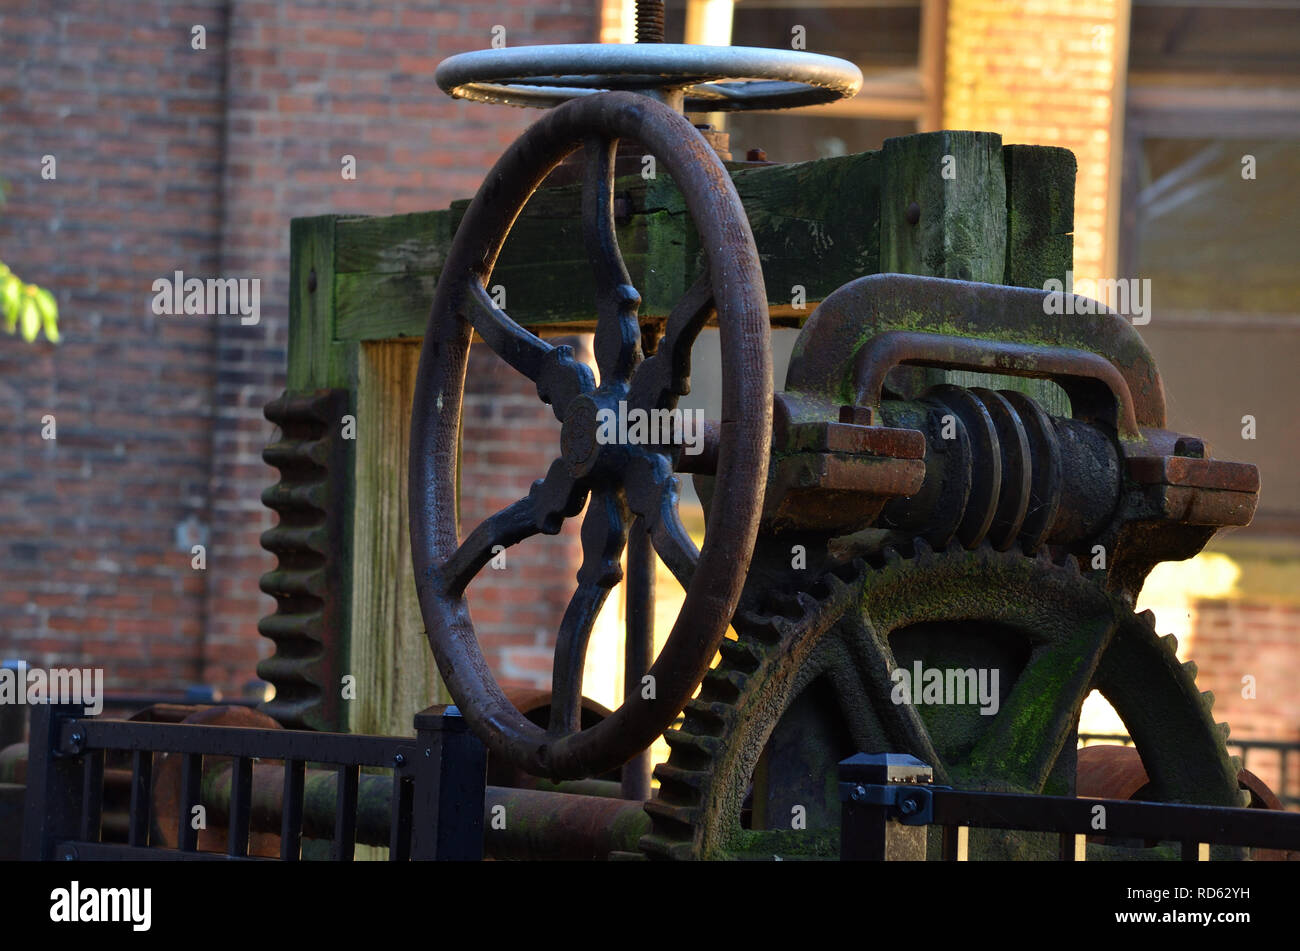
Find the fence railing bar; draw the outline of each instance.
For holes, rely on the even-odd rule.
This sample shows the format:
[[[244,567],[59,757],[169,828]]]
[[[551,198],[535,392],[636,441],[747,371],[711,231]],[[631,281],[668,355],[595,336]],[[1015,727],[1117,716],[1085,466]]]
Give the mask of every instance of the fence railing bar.
[[[98,841],[101,834],[104,769],[104,751],[93,751],[85,756],[83,779],[81,823],[79,832],[82,839],[89,841]]]
[[[364,766],[391,767],[395,755],[401,748],[410,746],[411,738],[264,729],[224,726],[79,718],[61,725],[65,740],[72,731],[83,733],[81,748],[202,754],[206,756],[249,757],[331,763],[346,762]]]
[[[390,861],[405,861],[410,860],[411,834],[413,799],[413,782],[410,777],[403,775],[403,770],[399,768],[394,770],[390,815],[391,815],[389,854]]]
[[[354,858],[357,821],[357,801],[359,778],[359,768],[355,765],[346,764],[338,766],[337,775],[337,792],[334,836],[331,848],[331,859],[335,861],[351,862]]]
[[[58,844],[56,851],[68,858],[73,858],[79,861],[211,861],[270,861],[247,856],[232,856],[219,852],[190,852],[160,847],[134,847],[124,844],[87,842],[68,840]]]
[[[152,782],[153,753],[145,750],[135,750],[132,756],[132,772],[130,798],[128,832],[128,844],[132,846],[147,846],[149,842]]]
[[[281,859],[285,861],[298,861],[301,853],[301,838],[303,818],[303,807],[305,764],[302,760],[286,760],[284,764],[285,769],[282,802],[281,829]]]
[[[244,857],[248,855],[251,812],[252,772],[252,758],[245,756],[236,757],[233,765],[227,834],[227,855],[234,857]]]
[[[199,830],[196,826],[194,812],[195,805],[200,805],[202,768],[203,758],[201,754],[182,754],[180,800],[178,814],[178,850],[185,852],[192,852],[197,850]]]

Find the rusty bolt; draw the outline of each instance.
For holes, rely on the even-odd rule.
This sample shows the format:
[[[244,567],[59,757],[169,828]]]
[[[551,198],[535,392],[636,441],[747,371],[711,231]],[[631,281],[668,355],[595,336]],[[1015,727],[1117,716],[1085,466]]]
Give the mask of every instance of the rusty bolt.
[[[752,148],[747,151],[747,161],[756,162],[767,162],[767,154],[763,148]]]
[[[911,202],[907,208],[905,213],[907,222],[912,225],[916,225],[919,221],[920,215],[920,210],[918,202]]]
[[[863,426],[875,426],[875,414],[873,408],[869,406],[846,405],[839,406],[838,419],[840,423]]]
[[[1203,440],[1197,437],[1183,436],[1176,441],[1174,451],[1175,456],[1204,459],[1207,454],[1207,448]]]

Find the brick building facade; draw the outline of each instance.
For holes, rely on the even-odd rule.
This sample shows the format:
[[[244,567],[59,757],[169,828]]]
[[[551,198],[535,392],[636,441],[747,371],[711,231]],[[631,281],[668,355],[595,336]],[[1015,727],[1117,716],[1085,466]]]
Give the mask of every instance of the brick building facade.
[[[489,166],[533,117],[528,112],[455,103],[435,88],[432,71],[449,54],[489,46],[494,25],[504,26],[509,45],[595,41],[600,25],[594,0],[521,3],[213,0],[209,2],[56,2],[25,0],[0,11],[0,169],[9,202],[0,212],[0,257],[26,280],[52,289],[60,304],[61,345],[0,338],[0,566],[0,654],[41,665],[103,664],[110,689],[166,689],[200,681],[238,690],[270,646],[255,629],[273,603],[258,590],[258,577],[275,563],[258,542],[273,518],[258,497],[277,477],[260,457],[273,432],[261,409],[284,388],[290,218],[328,212],[387,214],[441,207],[472,194]],[[189,277],[257,278],[261,281],[259,323],[245,326],[234,316],[154,316],[152,283],[179,270]],[[475,364],[470,383],[528,397],[512,412],[550,418],[532,392],[488,365]],[[502,631],[505,673],[537,667],[536,632]],[[551,444],[545,458],[517,460],[522,488],[545,471]],[[530,572],[568,567],[541,549]],[[192,545],[206,545],[206,569],[193,569]],[[44,155],[56,156],[56,178],[40,178]],[[45,415],[56,417],[56,440],[41,438]],[[344,156],[355,157],[356,179],[343,177]]]

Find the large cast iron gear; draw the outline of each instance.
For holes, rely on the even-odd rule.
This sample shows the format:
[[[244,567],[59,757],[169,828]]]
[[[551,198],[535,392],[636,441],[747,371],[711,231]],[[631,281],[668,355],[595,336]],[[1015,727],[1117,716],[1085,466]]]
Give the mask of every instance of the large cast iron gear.
[[[679,729],[666,733],[671,758],[654,771],[661,784],[659,797],[646,805],[653,827],[640,846],[652,858],[684,859],[834,857],[838,854],[836,761],[859,750],[912,753],[935,767],[936,781],[962,788],[1072,795],[1079,707],[1094,686],[1110,701],[1129,729],[1161,801],[1240,806],[1235,768],[1224,746],[1228,726],[1211,720],[1212,694],[1195,690],[1195,665],[1178,663],[1174,638],[1158,638],[1150,611],[1135,615],[1124,596],[1106,592],[1102,576],[1083,573],[1072,556],[1057,564],[1046,555],[953,547],[937,553],[919,538],[908,553],[888,549],[877,559],[828,573],[778,612],[741,612],[733,623],[739,639],[727,640]],[[973,707],[954,717],[955,708],[891,703],[891,671],[925,649],[926,666],[939,666],[944,648],[956,664],[997,664],[1018,668],[1001,685],[1000,708],[984,725]],[[1025,836],[972,832],[972,853],[1028,856]],[[802,806],[804,829],[791,829],[795,806]]]

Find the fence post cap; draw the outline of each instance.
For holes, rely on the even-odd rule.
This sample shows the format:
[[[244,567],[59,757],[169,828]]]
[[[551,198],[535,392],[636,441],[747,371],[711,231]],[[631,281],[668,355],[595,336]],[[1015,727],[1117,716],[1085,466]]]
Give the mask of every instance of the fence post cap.
[[[910,754],[898,753],[859,753],[839,762],[839,777],[841,782],[871,783],[875,784],[898,783],[927,784],[933,782],[933,768]]]

